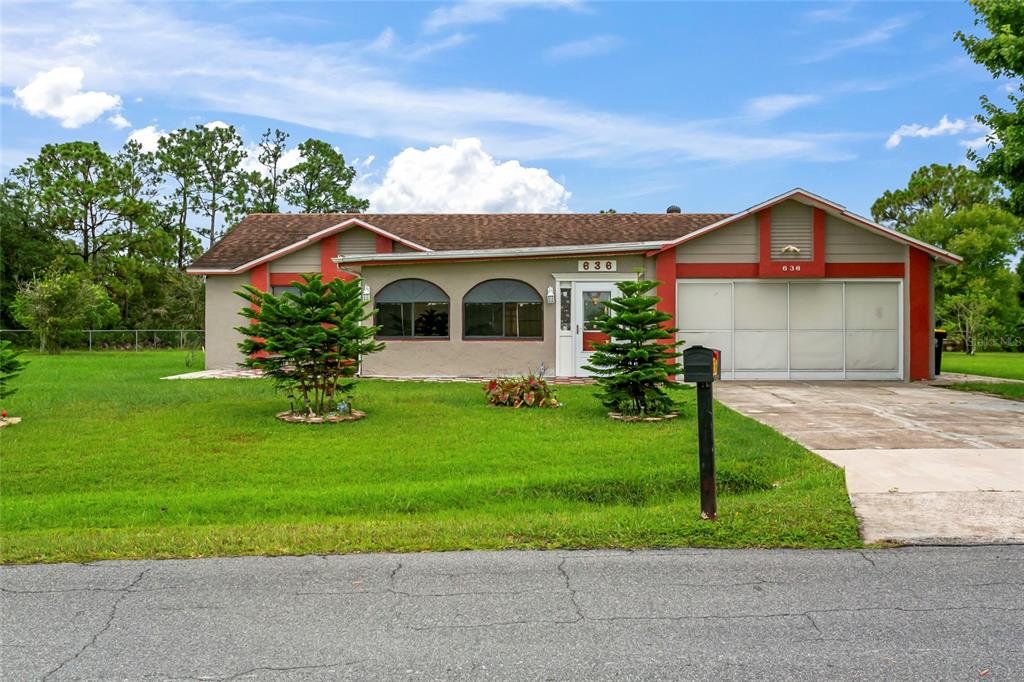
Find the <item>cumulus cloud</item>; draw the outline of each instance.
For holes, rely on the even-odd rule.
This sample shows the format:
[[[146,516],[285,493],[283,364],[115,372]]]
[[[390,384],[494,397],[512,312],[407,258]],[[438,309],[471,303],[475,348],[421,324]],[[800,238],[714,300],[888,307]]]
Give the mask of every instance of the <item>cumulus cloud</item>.
[[[571,194],[544,169],[525,167],[515,160],[499,162],[484,150],[478,138],[455,139],[450,145],[442,145],[422,150],[408,147],[392,159],[380,184],[369,193],[371,212],[471,213],[524,212],[566,212]]]
[[[122,113],[118,112],[106,119],[117,128],[122,129],[131,127],[131,122],[127,120],[125,116]]]
[[[948,117],[944,114],[936,126],[927,126],[915,123],[902,125],[888,137],[885,145],[886,149],[892,149],[900,145],[904,138],[927,138],[939,136],[954,136],[965,132],[972,133],[983,132],[985,127],[976,122],[964,120],[960,118],[950,121]]]
[[[748,114],[758,118],[769,119],[777,117],[796,109],[816,103],[821,100],[821,96],[808,94],[802,95],[794,95],[780,94],[754,98],[747,102],[745,109]]]
[[[203,123],[204,127],[211,130],[216,129],[220,129],[229,128],[230,124],[220,120],[214,120],[204,124]]]
[[[84,71],[77,67],[57,67],[37,74],[29,83],[14,90],[15,97],[22,108],[32,115],[38,117],[51,117],[60,121],[62,127],[73,129],[93,121],[105,113],[112,110],[116,111],[121,105],[121,97],[98,91],[82,91]]]
[[[567,42],[551,47],[545,51],[546,58],[553,61],[591,57],[613,51],[623,43],[622,39],[613,35],[599,35],[584,39]]]
[[[157,129],[156,125],[150,125],[143,128],[137,129],[131,132],[126,141],[133,141],[139,143],[145,152],[155,152],[158,147],[159,140],[163,137],[167,135],[166,131]]]

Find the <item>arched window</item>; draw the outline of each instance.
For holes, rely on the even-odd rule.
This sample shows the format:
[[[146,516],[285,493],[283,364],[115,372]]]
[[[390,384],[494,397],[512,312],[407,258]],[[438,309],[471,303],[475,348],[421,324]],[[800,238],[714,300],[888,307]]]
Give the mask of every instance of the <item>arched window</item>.
[[[376,324],[382,327],[378,336],[395,338],[410,337],[447,337],[449,333],[449,297],[436,285],[421,279],[403,279],[391,283],[381,289],[375,297],[375,305],[377,309]]]
[[[496,279],[479,283],[464,296],[464,338],[543,338],[543,305],[541,297],[532,287],[522,281],[507,279]]]

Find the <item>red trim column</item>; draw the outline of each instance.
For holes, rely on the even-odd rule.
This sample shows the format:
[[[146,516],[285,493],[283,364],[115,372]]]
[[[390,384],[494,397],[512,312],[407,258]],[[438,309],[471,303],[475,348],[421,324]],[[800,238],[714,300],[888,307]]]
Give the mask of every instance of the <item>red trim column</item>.
[[[320,241],[320,257],[322,278],[324,282],[328,282],[341,276],[339,269],[332,259],[338,256],[338,250],[337,235],[331,235],[324,238]]]
[[[656,289],[656,295],[662,299],[657,305],[657,309],[670,315],[672,319],[664,325],[668,327],[676,327],[676,293],[677,289],[676,278],[676,249],[671,249],[657,254],[655,258],[655,270],[656,278],[660,283]]]
[[[931,257],[923,251],[912,247],[909,250],[909,270],[908,274],[909,300],[909,379],[914,380],[926,380],[931,378],[931,361],[933,338],[931,323],[930,295]]]
[[[376,235],[375,242],[375,249],[376,253],[392,253],[393,251],[394,242],[389,238],[382,235]]]
[[[254,267],[250,271],[250,285],[263,292],[269,291],[269,264],[264,263]]]

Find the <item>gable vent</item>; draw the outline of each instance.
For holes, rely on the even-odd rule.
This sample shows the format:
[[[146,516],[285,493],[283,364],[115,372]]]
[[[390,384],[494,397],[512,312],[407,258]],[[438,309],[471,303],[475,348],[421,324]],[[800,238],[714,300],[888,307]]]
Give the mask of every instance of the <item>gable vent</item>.
[[[376,251],[376,235],[368,230],[354,227],[340,233],[337,240],[339,255],[359,255],[374,254]]]
[[[771,257],[775,260],[798,261],[809,261],[813,259],[812,207],[793,201],[788,201],[772,208],[771,239]]]

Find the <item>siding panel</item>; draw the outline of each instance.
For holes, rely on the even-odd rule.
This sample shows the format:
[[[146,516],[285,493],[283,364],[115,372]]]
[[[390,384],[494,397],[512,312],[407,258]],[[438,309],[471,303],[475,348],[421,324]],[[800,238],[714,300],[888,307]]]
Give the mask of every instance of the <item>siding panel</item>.
[[[342,232],[338,236],[338,251],[339,255],[361,255],[372,254],[376,252],[376,234],[366,229],[358,228],[351,228]]]
[[[759,261],[758,246],[758,232],[755,217],[749,216],[732,225],[716,230],[682,245],[677,248],[677,262],[684,263],[755,263]]]
[[[317,273],[321,272],[320,253],[320,244],[316,243],[272,261],[269,264],[271,273]]]
[[[825,253],[827,262],[839,263],[848,262],[904,262],[907,246],[870,232],[866,229],[850,223],[828,214],[826,221]]]
[[[813,260],[813,250],[812,207],[793,201],[787,201],[772,208],[771,243],[771,256],[772,260],[805,261]],[[799,253],[789,252],[784,253],[783,249],[790,246],[799,248]]]

